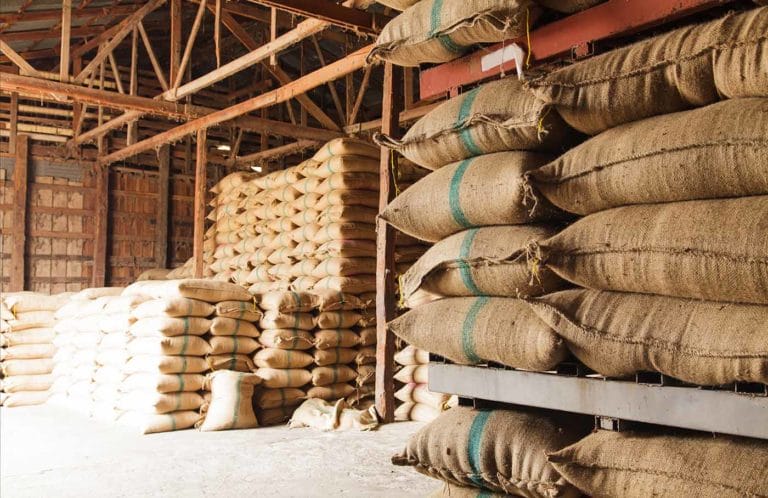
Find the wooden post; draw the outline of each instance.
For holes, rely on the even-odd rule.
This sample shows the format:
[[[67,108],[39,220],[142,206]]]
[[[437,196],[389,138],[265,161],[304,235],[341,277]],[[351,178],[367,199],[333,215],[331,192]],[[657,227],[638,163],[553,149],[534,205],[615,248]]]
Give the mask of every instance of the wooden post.
[[[94,235],[94,241],[93,248],[94,252],[93,261],[92,287],[104,287],[106,280],[106,270],[108,235],[108,214],[109,192],[109,170],[108,166],[97,165],[94,166],[95,172]]]
[[[65,82],[69,81],[70,49],[71,17],[72,0],[62,0],[61,40],[60,49],[60,65],[59,69],[60,73],[60,81]]]
[[[129,91],[129,95],[136,96],[138,93],[138,29],[134,28],[132,33],[131,48],[131,61],[130,68]],[[127,129],[127,144],[130,145],[137,141],[138,133],[138,119],[129,123]]]
[[[155,263],[158,268],[167,268],[168,242],[168,225],[170,164],[171,154],[171,146],[167,144],[160,148],[158,152],[158,198],[156,224],[155,255]]]
[[[25,269],[27,222],[26,218],[28,201],[27,195],[29,168],[29,135],[18,135],[16,138],[13,180],[14,197],[13,226],[10,281],[9,290],[12,292],[25,290]]]
[[[15,149],[18,130],[18,93],[14,92],[11,93],[10,106],[9,135],[9,154],[15,154]]]
[[[206,145],[207,133],[206,129],[199,129],[197,133],[196,166],[195,171],[194,208],[194,235],[193,244],[194,278],[202,278],[204,265],[203,251],[205,227],[206,195],[207,173],[206,169],[207,161],[207,152]]]
[[[170,61],[169,76],[168,80],[171,85],[175,82],[178,75],[181,57],[182,19],[183,21],[182,10],[182,0],[170,0]]]
[[[376,355],[375,399],[377,411],[385,423],[394,421],[394,336],[387,328],[387,323],[395,317],[396,309],[395,292],[395,250],[394,229],[377,217],[376,307],[377,338]],[[382,132],[396,138],[400,136],[399,117],[402,105],[403,74],[402,68],[386,63],[384,70],[382,113]],[[380,188],[379,211],[383,212],[388,203],[395,197],[391,164],[398,160],[394,152],[382,146],[380,160]]]

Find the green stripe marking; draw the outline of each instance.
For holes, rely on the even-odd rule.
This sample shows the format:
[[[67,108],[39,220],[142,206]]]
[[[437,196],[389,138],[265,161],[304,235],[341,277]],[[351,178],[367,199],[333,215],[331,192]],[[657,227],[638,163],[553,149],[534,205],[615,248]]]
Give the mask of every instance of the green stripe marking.
[[[466,216],[461,206],[460,195],[460,189],[463,178],[473,159],[464,159],[458,166],[451,179],[449,190],[449,204],[454,221],[463,228],[469,228],[473,226]]]
[[[463,351],[468,361],[474,364],[480,363],[482,360],[476,353],[473,334],[478,314],[489,301],[489,297],[478,297],[470,308],[465,317],[462,327],[461,338]]]
[[[184,356],[186,353],[188,347],[190,335],[184,335],[184,339],[180,355]]]
[[[184,356],[182,356],[182,369],[181,373],[186,373],[188,365],[187,358]]]
[[[455,128],[460,128],[459,136],[463,144],[471,156],[483,155],[483,151],[475,142],[471,135],[471,129],[464,124],[470,115],[471,113],[474,102],[479,92],[480,86],[466,93],[461,103],[455,126]]]
[[[435,0],[432,6],[430,14],[430,30],[428,34],[429,38],[436,38],[447,51],[454,53],[460,53],[465,48],[452,41],[449,35],[437,35],[437,33],[440,29],[441,14],[443,6],[444,0]]]
[[[467,476],[476,484],[481,487],[485,487],[485,483],[481,476],[480,468],[481,456],[481,448],[483,435],[485,428],[493,411],[480,411],[473,421],[469,431],[468,450],[468,456],[470,467],[473,472]]]
[[[236,385],[237,396],[236,394],[236,401],[233,412],[233,419],[231,428],[234,429],[237,425],[239,416],[239,412],[241,400],[241,387],[242,381],[244,374],[239,372]]]
[[[477,286],[472,276],[471,267],[467,261],[469,259],[471,248],[478,231],[477,227],[476,228],[468,229],[461,246],[457,263],[462,280],[465,286],[474,296],[484,295]]]
[[[490,491],[485,490],[481,490],[476,496],[476,498],[491,498],[491,494]]]
[[[183,334],[186,335],[189,333],[189,327],[190,325],[189,321],[189,317],[185,317],[181,320],[183,320]]]

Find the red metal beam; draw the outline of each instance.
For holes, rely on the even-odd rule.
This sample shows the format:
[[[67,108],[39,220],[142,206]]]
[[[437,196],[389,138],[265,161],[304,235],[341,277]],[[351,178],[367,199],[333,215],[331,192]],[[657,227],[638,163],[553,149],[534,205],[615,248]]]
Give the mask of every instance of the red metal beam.
[[[628,34],[679,18],[710,8],[728,3],[733,0],[608,0],[607,2],[536,29],[530,35],[531,61],[536,62],[562,55],[596,41]],[[430,99],[456,88],[492,77],[501,73],[515,71],[515,61],[504,54],[504,47],[510,45],[509,41],[476,52],[456,60],[422,71],[420,78],[420,99]],[[504,63],[483,69],[483,60],[488,65],[494,58]],[[525,37],[511,41],[523,46],[529,45]]]
[[[301,16],[318,19],[340,27],[366,33],[374,34],[379,32],[389,19],[384,17],[334,3],[328,0],[251,0],[252,2],[271,7]]]

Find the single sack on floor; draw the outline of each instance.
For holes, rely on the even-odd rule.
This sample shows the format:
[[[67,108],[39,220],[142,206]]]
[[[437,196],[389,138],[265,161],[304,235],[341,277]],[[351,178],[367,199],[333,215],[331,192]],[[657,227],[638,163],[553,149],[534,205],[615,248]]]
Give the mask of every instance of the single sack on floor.
[[[211,390],[212,396],[210,403],[205,411],[203,420],[199,425],[200,431],[209,431],[251,428],[257,427],[258,423],[252,407],[252,401],[255,386],[262,380],[255,374],[222,370],[209,374],[207,381],[207,387]]]
[[[289,428],[309,427],[325,431],[336,430],[372,430],[378,426],[378,420],[374,406],[365,411],[348,408],[345,401],[341,399],[332,404],[322,399],[314,398],[306,400],[294,413],[289,423]]]

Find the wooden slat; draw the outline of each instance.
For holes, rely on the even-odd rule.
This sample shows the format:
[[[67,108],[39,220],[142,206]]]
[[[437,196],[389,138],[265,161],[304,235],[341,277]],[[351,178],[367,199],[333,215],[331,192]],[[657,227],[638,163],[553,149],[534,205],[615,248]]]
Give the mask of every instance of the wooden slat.
[[[197,130],[197,149],[196,153],[194,203],[194,233],[193,256],[194,265],[193,268],[195,278],[201,278],[203,275],[204,264],[203,251],[205,227],[207,179],[207,150],[206,146],[207,134],[205,128]]]
[[[17,135],[13,179],[14,200],[12,246],[9,291],[23,291],[25,287],[25,268],[26,238],[28,231],[26,215],[28,202],[28,191],[29,157],[28,150],[30,138],[26,135]]]
[[[106,259],[108,243],[108,213],[109,191],[109,170],[105,167],[97,165],[95,169],[94,223],[94,260],[92,278],[92,285],[95,287],[101,287],[105,285],[106,279]]]
[[[201,3],[198,8],[196,15],[181,61],[179,71],[172,83],[172,87],[171,91],[174,92],[178,89],[190,58],[194,44],[202,22],[203,15],[205,11],[205,4]]]
[[[146,50],[156,76],[164,92],[170,90],[163,70],[160,65],[151,43],[151,41],[143,25],[143,23],[139,22],[138,27],[144,46]]]
[[[172,84],[175,80],[179,72],[179,68],[181,57],[181,48],[182,26],[183,17],[182,14],[182,0],[170,0],[170,10],[169,14],[170,20],[170,33],[169,82]]]
[[[234,163],[238,166],[245,166],[280,157],[301,151],[308,148],[317,146],[319,142],[312,140],[300,140],[296,142],[272,148],[266,150],[243,156],[237,157]]]
[[[61,34],[60,55],[60,80],[63,82],[68,81],[69,77],[70,47],[71,19],[72,0],[62,0]]]
[[[376,305],[377,335],[376,358],[375,399],[377,411],[385,423],[394,421],[394,360],[395,344],[394,335],[387,329],[387,323],[395,318],[396,308],[394,229],[377,217]],[[403,72],[402,68],[385,63],[382,109],[382,132],[395,137],[400,137],[399,116],[402,106]],[[396,152],[382,146],[380,160],[380,191],[379,210],[381,213],[395,196],[392,166],[397,160]]]
[[[10,106],[9,131],[9,151],[11,154],[15,153],[15,147],[18,130],[18,113],[19,109],[18,100],[18,93],[15,92],[11,93]]]
[[[0,52],[4,53],[7,58],[17,66],[19,67],[21,74],[31,76],[39,76],[39,72],[34,68],[18,53],[14,50],[0,37]],[[5,79],[5,75],[0,79],[0,80]]]
[[[158,152],[158,198],[156,215],[155,234],[155,260],[157,268],[163,268],[167,267],[168,238],[168,219],[169,199],[170,153],[170,145],[166,144]]]

